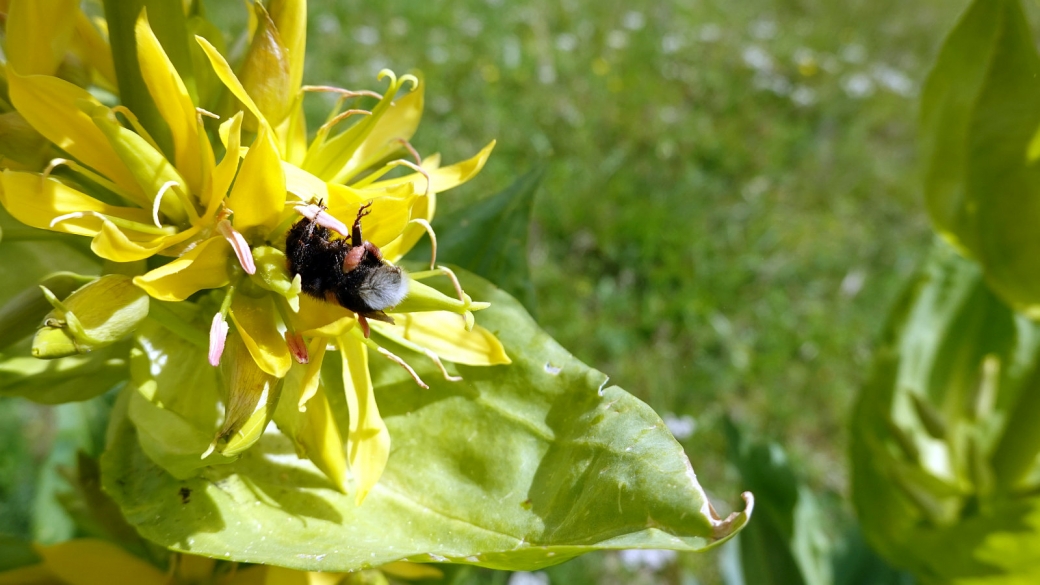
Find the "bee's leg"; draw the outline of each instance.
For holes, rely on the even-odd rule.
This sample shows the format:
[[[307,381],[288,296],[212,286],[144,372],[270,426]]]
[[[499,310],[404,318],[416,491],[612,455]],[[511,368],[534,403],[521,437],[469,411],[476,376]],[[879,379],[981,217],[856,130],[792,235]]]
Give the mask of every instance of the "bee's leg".
[[[370,327],[366,317],[358,312],[357,317],[359,324],[366,339],[370,337]]]
[[[356,246],[349,249],[344,258],[342,266],[342,270],[344,274],[351,272],[359,266],[365,257],[366,249],[364,246]]]
[[[363,246],[366,251],[371,254],[377,259],[381,261],[384,260],[380,249],[369,241],[364,241]]]
[[[370,201],[359,208],[358,213],[352,228],[351,241],[352,246],[361,246],[363,241],[361,227],[361,219],[371,213],[370,209],[372,202]]]

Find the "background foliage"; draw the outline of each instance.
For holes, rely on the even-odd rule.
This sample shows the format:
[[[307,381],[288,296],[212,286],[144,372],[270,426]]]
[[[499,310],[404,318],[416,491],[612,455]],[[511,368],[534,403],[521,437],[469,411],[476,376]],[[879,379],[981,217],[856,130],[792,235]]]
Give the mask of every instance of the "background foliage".
[[[461,159],[495,136],[500,145],[479,179],[441,200],[443,214],[506,186],[526,171],[549,161],[534,203],[529,259],[538,321],[561,344],[675,421],[672,429],[690,430],[685,443],[703,482],[727,497],[750,484],[727,459],[726,414],[753,436],[778,440],[785,446],[799,477],[829,513],[842,510],[848,484],[845,425],[854,392],[867,379],[871,349],[885,314],[927,247],[930,232],[921,201],[914,142],[917,94],[941,39],[967,2],[764,1],[626,2],[577,0],[513,3],[500,0],[413,2],[312,1],[308,81],[367,88],[380,67],[419,68],[426,74],[430,102],[416,145],[422,152],[441,150],[446,160]],[[58,427],[56,412],[8,399],[1,410],[0,455],[0,532],[29,525],[35,477]],[[726,550],[706,555],[684,555],[656,570],[653,560],[628,554],[593,555],[550,570],[558,582],[721,581],[733,563]],[[240,7],[211,3],[217,18],[241,16]],[[505,582],[506,576],[480,573],[480,577]]]

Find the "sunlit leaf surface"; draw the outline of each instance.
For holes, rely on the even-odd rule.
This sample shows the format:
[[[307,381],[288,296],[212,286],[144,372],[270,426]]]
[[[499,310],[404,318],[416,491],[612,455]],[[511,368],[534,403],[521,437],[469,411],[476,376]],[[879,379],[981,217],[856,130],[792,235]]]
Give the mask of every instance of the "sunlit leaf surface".
[[[513,362],[510,366],[474,367],[447,365],[466,380],[452,384],[421,354],[400,350],[431,387],[423,391],[398,366],[377,356],[371,357],[376,398],[392,439],[387,470],[359,508],[354,493],[342,494],[313,464],[297,458],[291,441],[272,428],[235,463],[206,469],[201,476],[178,482],[141,452],[133,426],[116,413],[108,452],[102,458],[106,489],[122,507],[128,519],[144,536],[174,549],[244,561],[271,563],[313,570],[351,570],[401,559],[462,562],[500,568],[529,569],[554,564],[588,551],[604,548],[667,548],[697,551],[726,539],[746,523],[751,507],[723,521],[713,513],[682,449],[655,413],[638,399],[608,384],[605,376],[579,362],[538,329],[515,300],[476,277],[463,273],[464,285],[475,297],[492,301],[492,308],[481,313],[481,324],[499,336]],[[345,400],[330,389],[328,398],[342,430],[346,428]],[[326,358],[325,384],[331,389],[340,373],[339,360]],[[193,495],[186,504],[180,495],[185,488]]]

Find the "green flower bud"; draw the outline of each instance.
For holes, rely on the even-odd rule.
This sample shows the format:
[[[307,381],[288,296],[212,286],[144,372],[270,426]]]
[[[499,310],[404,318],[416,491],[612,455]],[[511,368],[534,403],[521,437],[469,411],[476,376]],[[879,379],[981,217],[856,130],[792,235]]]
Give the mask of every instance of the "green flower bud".
[[[33,287],[23,291],[6,302],[0,309],[0,351],[33,333],[52,307],[39,287]],[[68,272],[58,272],[47,277],[40,283],[58,296],[65,297],[81,286],[93,280],[94,276],[83,276]]]
[[[293,103],[295,89],[291,84],[291,73],[290,54],[269,14],[260,3],[253,3],[257,19],[257,28],[242,65],[239,77],[246,90],[271,126],[276,126],[284,120]],[[257,129],[251,116],[247,116],[245,127],[251,130]]]
[[[50,359],[88,352],[115,343],[134,330],[148,314],[149,300],[147,295],[133,284],[131,277],[123,275],[106,275],[80,288],[62,302],[48,287],[40,286],[44,295],[54,308],[45,318],[33,341],[32,354],[37,358]]]

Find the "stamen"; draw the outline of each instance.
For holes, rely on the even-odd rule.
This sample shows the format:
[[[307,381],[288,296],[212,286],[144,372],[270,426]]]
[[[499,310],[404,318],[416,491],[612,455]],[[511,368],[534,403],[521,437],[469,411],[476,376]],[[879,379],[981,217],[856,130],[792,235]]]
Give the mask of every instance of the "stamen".
[[[403,138],[397,138],[397,142],[401,143],[412,155],[417,165],[421,165],[422,161],[421,157],[417,151],[409,141]]]
[[[350,109],[339,114],[321,126],[318,131],[320,133],[326,134],[330,129],[341,121],[353,115],[372,115],[371,111],[360,109]]]
[[[444,266],[439,266],[436,268],[449,277],[456,291],[458,297],[461,302],[465,303],[467,302],[467,298],[456,275],[451,269]]]
[[[116,194],[125,200],[140,206],[144,206],[148,200],[143,197],[130,193],[113,182],[79,164],[73,160],[61,158],[56,158],[51,160],[41,176],[41,181],[46,181],[50,176],[54,169],[60,166],[65,166],[74,172],[81,175]]]
[[[127,119],[136,132],[150,144],[157,152],[161,153],[162,150],[157,143],[141,124],[135,114],[124,105],[116,105],[110,109],[114,112],[122,113]]]
[[[52,171],[59,166],[67,165],[71,162],[67,159],[61,158],[53,158],[49,163],[43,172],[41,178],[44,182],[48,179]]]
[[[200,107],[195,107],[197,113],[210,118],[220,120],[220,116],[216,114],[204,109]]]
[[[309,363],[308,348],[302,336],[298,333],[286,331],[284,335],[288,347],[295,360],[300,364],[305,364]]]
[[[217,229],[221,234],[231,245],[243,269],[247,274],[251,275],[255,274],[256,270],[255,262],[252,255],[250,247],[243,236],[233,228],[228,220],[224,219],[217,224]]]
[[[437,354],[428,349],[423,348],[423,352],[439,367],[446,380],[453,382],[461,381],[464,379],[460,376],[453,376],[448,373],[443,363]]]
[[[360,327],[363,333],[364,338],[367,340],[370,338],[371,333],[371,329],[367,319],[364,315],[357,314],[357,319]]]
[[[95,212],[74,212],[58,216],[52,219],[48,227],[52,228],[60,222],[72,219],[80,219],[86,217],[88,214],[103,220],[104,216]]]
[[[179,184],[175,181],[167,181],[162,185],[153,201],[152,215],[154,224],[159,228],[163,227],[159,219],[159,212],[162,199],[166,192],[172,187]]]
[[[339,234],[344,237],[350,237],[351,231],[347,226],[327,212],[323,206],[311,203],[306,205],[295,205],[294,210],[301,215],[309,219],[319,225],[327,228]]]
[[[211,366],[218,367],[224,349],[226,340],[229,330],[229,325],[225,320],[222,312],[217,312],[214,316],[211,325],[209,337],[209,341],[208,360]]]
[[[398,166],[405,166],[412,169],[421,174],[426,178],[426,183],[425,196],[429,196],[431,192],[432,182],[430,174],[423,168],[410,161],[399,159],[388,163],[384,166],[392,168]]]
[[[429,385],[425,384],[411,366],[406,363],[403,359],[382,347],[378,347],[377,351],[392,361],[403,367],[420,387],[424,389],[429,389]]]
[[[305,85],[300,90],[304,92],[327,93],[335,93],[339,94],[344,98],[349,98],[366,96],[375,98],[381,100],[383,96],[376,92],[368,90],[349,90],[332,86],[322,85]]]
[[[95,211],[84,211],[82,212],[74,212],[58,216],[52,219],[48,228],[52,228],[60,222],[75,219],[81,219],[87,217],[94,217],[101,220],[110,222],[119,227],[132,230],[143,233],[164,236],[171,236],[177,234],[177,229],[170,226],[157,228],[150,225],[136,222],[113,216],[108,216]]]
[[[424,228],[431,240],[431,253],[430,270],[434,270],[436,265],[436,261],[438,246],[436,235],[431,225],[426,219],[416,218],[409,221],[409,223],[416,223]]]

